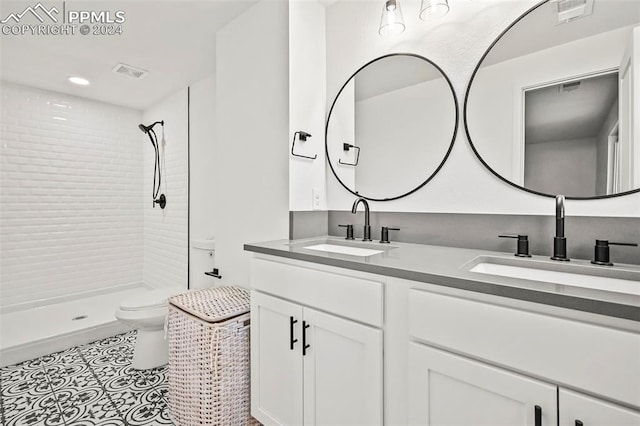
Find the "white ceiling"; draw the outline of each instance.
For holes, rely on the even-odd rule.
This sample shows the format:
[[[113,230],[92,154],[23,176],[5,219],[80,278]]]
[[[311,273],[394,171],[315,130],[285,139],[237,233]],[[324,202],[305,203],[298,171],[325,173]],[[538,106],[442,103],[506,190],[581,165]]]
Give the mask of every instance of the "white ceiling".
[[[604,32],[640,23],[640,0],[594,0],[592,14],[562,24],[558,24],[557,3],[549,2],[539,7],[517,23],[507,32],[491,50],[483,62],[482,66],[487,66],[513,58],[521,56]]]
[[[22,36],[0,36],[0,78],[7,81],[89,98],[137,109],[144,109],[170,94],[215,72],[215,39],[217,31],[251,6],[256,0],[161,1],[147,0],[110,1],[66,1],[66,10],[123,10],[126,15],[122,35]],[[148,75],[138,80],[111,72],[113,67],[120,62],[149,71]],[[1,0],[0,5],[0,17],[5,18],[9,13],[21,11],[32,2]],[[71,75],[79,75],[91,80],[91,86],[79,87],[71,84],[65,79]],[[43,1],[46,7],[56,6],[61,10],[62,1]]]

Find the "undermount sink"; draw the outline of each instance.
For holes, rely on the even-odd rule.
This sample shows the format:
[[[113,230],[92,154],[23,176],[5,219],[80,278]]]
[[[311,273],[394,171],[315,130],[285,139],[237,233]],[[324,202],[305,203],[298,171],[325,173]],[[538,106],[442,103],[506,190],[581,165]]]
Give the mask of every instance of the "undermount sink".
[[[377,242],[364,242],[349,240],[329,238],[320,238],[313,240],[301,241],[289,244],[292,248],[310,250],[317,252],[322,252],[330,254],[347,255],[366,258],[367,257],[384,253],[396,247],[388,244],[381,244]]]
[[[640,270],[625,268],[600,267],[584,263],[577,264],[548,262],[530,259],[516,259],[488,256],[480,256],[465,266],[468,271],[483,274],[535,281],[614,292],[632,295],[640,295]]]
[[[305,249],[314,250],[333,253],[364,257],[371,256],[377,254],[383,253],[383,250],[378,250],[366,248],[356,247],[343,245],[339,245],[327,243],[323,243],[302,247]]]

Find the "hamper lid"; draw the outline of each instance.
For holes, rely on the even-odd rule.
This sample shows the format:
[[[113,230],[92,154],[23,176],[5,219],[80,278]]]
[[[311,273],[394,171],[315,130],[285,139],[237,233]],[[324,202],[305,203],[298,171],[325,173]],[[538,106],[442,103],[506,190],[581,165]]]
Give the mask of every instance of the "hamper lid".
[[[217,322],[243,314],[250,310],[250,296],[248,291],[242,288],[229,286],[227,287],[209,288],[185,293],[169,298],[170,304],[199,318],[207,322]]]

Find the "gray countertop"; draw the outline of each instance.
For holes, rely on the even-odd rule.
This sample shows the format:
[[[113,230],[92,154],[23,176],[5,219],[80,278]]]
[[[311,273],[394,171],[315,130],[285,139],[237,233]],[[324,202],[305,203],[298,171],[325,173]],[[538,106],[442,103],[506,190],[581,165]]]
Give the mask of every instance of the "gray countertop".
[[[252,252],[394,277],[437,285],[576,310],[636,321],[640,320],[640,267],[632,265],[617,265],[613,267],[591,265],[590,261],[571,259],[570,267],[590,276],[605,275],[612,272],[625,277],[634,289],[634,295],[611,291],[479,273],[470,271],[471,266],[481,261],[495,262],[544,269],[558,270],[566,267],[545,257],[537,256],[520,260],[509,253],[405,243],[381,244],[377,242],[347,241],[343,238],[325,236],[296,240],[280,240],[258,243],[245,244],[244,249]],[[324,243],[382,250],[383,253],[365,257],[312,250],[304,247]]]

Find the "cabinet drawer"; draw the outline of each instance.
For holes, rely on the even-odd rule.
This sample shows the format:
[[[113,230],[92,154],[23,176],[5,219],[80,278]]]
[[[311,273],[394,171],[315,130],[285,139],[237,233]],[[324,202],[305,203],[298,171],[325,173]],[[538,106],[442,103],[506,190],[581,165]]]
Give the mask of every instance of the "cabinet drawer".
[[[583,425],[590,426],[635,426],[640,425],[640,412],[614,405],[604,401],[593,398],[561,388],[559,391],[559,405],[560,409],[559,426],[576,426],[579,420]]]
[[[274,260],[259,258],[252,258],[251,263],[251,284],[252,288],[347,318],[380,327],[383,321],[383,277],[378,281],[368,277],[359,276],[351,271],[343,270],[338,268],[322,267],[314,264],[281,262]]]
[[[409,293],[409,332],[412,337],[480,359],[550,380],[556,383],[578,388],[635,406],[640,407],[640,334],[628,332],[556,317],[412,289]]]

